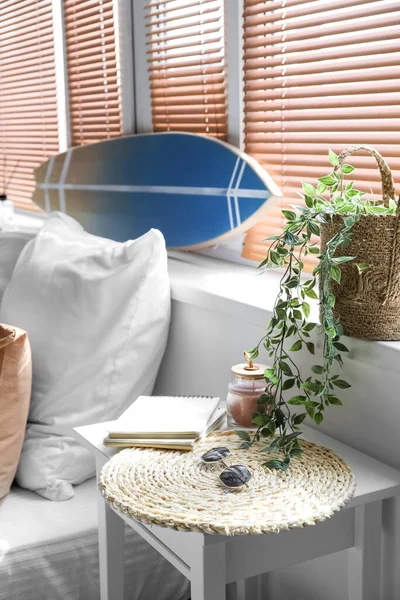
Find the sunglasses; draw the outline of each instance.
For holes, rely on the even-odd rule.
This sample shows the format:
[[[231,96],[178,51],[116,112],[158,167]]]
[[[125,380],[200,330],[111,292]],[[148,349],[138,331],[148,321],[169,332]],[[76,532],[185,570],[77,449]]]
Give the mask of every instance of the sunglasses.
[[[228,466],[224,460],[230,455],[230,450],[225,447],[220,447],[211,449],[201,456],[201,461],[205,464],[211,465],[220,463],[226,468],[220,473],[219,478],[222,483],[227,489],[226,491],[247,485],[251,478],[251,472],[245,465],[236,465]]]

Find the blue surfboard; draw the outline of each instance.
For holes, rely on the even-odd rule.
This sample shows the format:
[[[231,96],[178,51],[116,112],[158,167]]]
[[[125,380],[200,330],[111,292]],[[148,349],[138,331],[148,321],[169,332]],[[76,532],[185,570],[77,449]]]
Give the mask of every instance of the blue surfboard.
[[[192,249],[214,244],[231,235],[247,229],[262,218],[266,205],[270,206],[281,198],[281,192],[267,172],[252,158],[230,145],[210,137],[187,133],[168,132],[127,136],[84,146],[75,147],[46,161],[35,172],[37,185],[32,199],[46,211],[59,210],[77,219],[88,232],[120,241],[138,237],[153,227],[162,231],[168,248]]]

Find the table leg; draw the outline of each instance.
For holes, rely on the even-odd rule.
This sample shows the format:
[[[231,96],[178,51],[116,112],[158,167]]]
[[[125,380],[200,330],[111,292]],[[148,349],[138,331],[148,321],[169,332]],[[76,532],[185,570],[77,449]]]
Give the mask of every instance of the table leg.
[[[382,501],[377,501],[372,503],[360,506],[355,508],[355,547],[349,550],[349,563],[348,600],[381,600],[381,559],[382,537]]]
[[[226,600],[273,600],[273,596],[271,591],[270,580],[271,574],[265,574],[248,578],[248,579],[228,584],[226,588]]]
[[[225,543],[220,543],[208,545],[199,544],[195,549],[195,555],[191,569],[191,600],[226,600],[226,566]]]
[[[104,500],[99,491],[98,494],[98,526],[99,548],[99,561],[100,583],[101,600],[124,600],[124,595],[125,529],[124,522],[108,505]]]

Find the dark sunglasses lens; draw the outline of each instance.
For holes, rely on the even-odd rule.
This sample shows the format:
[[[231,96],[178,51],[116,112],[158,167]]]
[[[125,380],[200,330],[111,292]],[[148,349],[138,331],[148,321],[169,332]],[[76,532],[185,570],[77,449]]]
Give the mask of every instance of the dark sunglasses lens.
[[[204,462],[209,463],[216,462],[222,460],[227,457],[230,453],[229,449],[224,447],[220,447],[218,448],[214,448],[208,451],[204,454],[203,454],[201,458]]]
[[[224,470],[220,475],[220,479],[225,486],[233,488],[242,486],[246,484],[251,478],[251,473],[248,468],[242,465],[234,465]]]

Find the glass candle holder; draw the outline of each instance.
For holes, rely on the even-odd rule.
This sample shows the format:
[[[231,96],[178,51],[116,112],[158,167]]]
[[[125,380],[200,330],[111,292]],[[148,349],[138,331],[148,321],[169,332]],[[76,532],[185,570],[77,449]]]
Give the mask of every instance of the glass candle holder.
[[[253,365],[251,361],[249,363],[237,364],[232,367],[232,381],[228,384],[227,405],[227,409],[228,425],[232,427],[251,428],[255,427],[252,423],[252,413],[258,412],[257,400],[265,390],[266,383],[264,377],[264,371],[268,366],[261,364]]]

